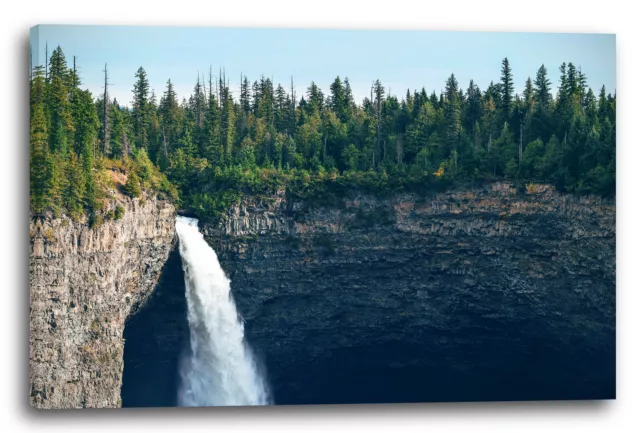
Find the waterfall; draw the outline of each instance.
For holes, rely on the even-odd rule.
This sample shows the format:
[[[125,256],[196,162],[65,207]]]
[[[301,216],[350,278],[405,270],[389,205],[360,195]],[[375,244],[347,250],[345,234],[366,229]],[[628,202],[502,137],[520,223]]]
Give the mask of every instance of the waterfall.
[[[263,405],[271,403],[266,384],[257,367],[249,347],[244,340],[244,326],[238,315],[230,290],[230,283],[219,263],[216,253],[206,242],[198,229],[198,220],[177,216],[176,228],[184,271],[190,333],[190,353],[183,360],[181,367],[181,384],[178,397],[180,406],[218,406]]]

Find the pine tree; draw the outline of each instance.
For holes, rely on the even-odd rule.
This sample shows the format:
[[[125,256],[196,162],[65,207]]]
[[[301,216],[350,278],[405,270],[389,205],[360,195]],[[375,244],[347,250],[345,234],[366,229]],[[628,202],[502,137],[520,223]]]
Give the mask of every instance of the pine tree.
[[[534,97],[534,92],[533,85],[532,81],[530,77],[528,77],[525,83],[525,88],[523,92],[523,98],[525,106],[527,110],[531,109],[533,103]]]
[[[248,115],[251,110],[251,98],[248,78],[245,76],[241,78],[240,106],[241,104],[242,111],[245,116]]]
[[[544,142],[548,141],[553,133],[554,127],[554,120],[552,110],[552,106],[551,83],[547,76],[547,69],[543,63],[538,70],[533,85],[533,112],[531,116],[531,122],[528,129],[529,137],[533,139],[537,138],[541,138]]]
[[[72,98],[70,106],[72,116],[74,120],[75,130],[73,141],[73,148],[77,155],[85,154],[89,154],[93,157],[95,150],[95,145],[100,124],[97,111],[91,93],[87,90],[80,90],[75,87],[72,91]]]
[[[195,115],[195,121],[197,129],[202,129],[204,125],[204,120],[206,101],[205,93],[203,87],[202,83],[201,85],[199,74],[196,84],[194,88],[193,110]]]
[[[603,85],[600,90],[598,101],[598,113],[599,119],[601,123],[609,116],[609,107],[607,99],[605,86]]]
[[[205,119],[207,108],[205,89],[204,82],[200,82],[200,76],[199,74],[193,90],[193,95],[190,97],[188,107],[185,114],[189,118],[184,120],[191,128],[192,140],[195,148],[198,152],[202,152],[204,150],[205,142]]]
[[[313,82],[307,90],[307,103],[307,114],[311,116],[314,112],[319,114],[322,111],[324,103],[324,96],[322,92],[318,86]]]
[[[87,90],[83,91],[73,87],[72,92],[71,109],[74,120],[75,127],[74,144],[74,152],[79,157],[80,165],[82,169],[84,191],[83,204],[93,210],[97,205],[97,194],[93,171],[94,159],[98,130],[100,124],[97,111],[91,93]],[[71,212],[78,213],[77,209]]]
[[[291,107],[290,118],[288,124],[288,130],[291,136],[295,137],[297,122],[297,113],[296,106],[297,102],[295,93],[294,88],[293,79],[293,75],[291,78]]]
[[[550,89],[551,83],[547,77],[547,70],[544,64],[538,69],[534,83],[534,91],[533,96],[536,104],[537,110],[542,111],[546,111],[549,109],[551,101],[551,93]]]
[[[276,89],[275,94],[275,121],[274,126],[276,131],[286,131],[288,122],[290,101],[286,93],[284,88],[279,84]]]
[[[86,146],[81,157],[82,170],[84,175],[85,189],[84,203],[87,208],[95,211],[99,207],[98,198],[98,192],[95,178],[93,170],[94,166],[94,158],[89,146]]]
[[[69,71],[69,84],[68,84],[71,89],[75,88],[79,88],[81,84],[81,80],[78,72],[76,66],[76,56],[73,56],[73,65],[71,69]]]
[[[235,132],[234,128],[235,116],[234,105],[232,99],[227,98],[224,105],[224,110],[222,114],[221,130],[223,135],[223,140],[222,145],[224,150],[225,160],[229,163],[233,160],[233,149],[235,138]]]
[[[451,151],[456,149],[461,128],[461,120],[460,105],[458,89],[458,83],[453,73],[447,80],[445,88],[444,111],[444,132],[446,145],[448,150]]]
[[[127,126],[125,124],[124,116],[116,100],[114,99],[113,103],[109,105],[110,109],[108,116],[111,127],[110,141],[109,146],[111,153],[114,158],[120,158],[123,156],[122,151],[122,141],[123,134]]]
[[[380,165],[382,155],[381,154],[382,149],[381,146],[381,109],[382,99],[384,96],[384,88],[379,80],[376,80],[373,86],[375,98],[376,116],[377,117],[376,122],[377,148],[377,154],[376,165]]]
[[[180,109],[175,91],[170,79],[167,82],[167,87],[160,102],[159,110],[161,119],[161,124],[164,129],[164,134],[163,141],[165,139],[170,150],[174,147],[179,129],[179,125]]]
[[[465,128],[472,133],[474,138],[478,132],[475,128],[475,124],[480,118],[482,114],[482,98],[480,90],[473,80],[470,81],[467,91],[465,109]]]
[[[514,89],[513,77],[510,65],[508,59],[505,57],[502,62],[501,85],[501,94],[502,114],[505,121],[509,120],[511,113]]]
[[[46,159],[46,164],[47,180],[45,194],[48,199],[47,202],[47,208],[53,211],[53,215],[57,217],[64,212],[63,196],[68,187],[69,183],[66,171],[66,156],[61,154],[50,153]]]
[[[581,68],[578,68],[577,75],[577,84],[578,88],[579,100],[580,104],[583,109],[586,107],[586,98],[587,94],[590,89],[588,88],[587,79],[586,75],[582,72]]]
[[[33,212],[38,213],[44,212],[49,204],[51,199],[49,193],[51,189],[51,174],[49,171],[50,157],[48,149],[48,141],[43,102],[37,102],[32,108],[32,112],[30,122],[30,199]],[[35,81],[43,81],[43,76],[38,73],[42,71],[35,71],[36,76]]]
[[[128,175],[127,181],[123,187],[123,191],[132,198],[136,198],[141,196],[140,180],[135,170],[131,170]]]
[[[440,159],[443,152],[439,140],[432,140],[431,137],[435,133],[437,128],[438,116],[436,110],[428,100],[421,106],[420,111],[412,123],[407,127],[406,136],[406,144],[403,150],[404,156],[407,163],[411,163],[419,152],[425,148],[425,157],[432,161]]]
[[[578,77],[578,73],[574,64],[569,62],[567,66],[567,79],[566,77],[568,90],[569,95],[574,95],[578,93],[579,87]]]
[[[44,76],[44,70],[42,66],[37,66],[32,70],[30,84],[30,113],[33,117],[33,109],[39,104],[41,104],[43,110],[45,109],[46,97],[46,84]],[[46,117],[45,119],[45,128],[46,126]]]
[[[64,155],[69,151],[69,136],[72,136],[74,132],[73,119],[70,111],[69,90],[68,86],[69,76],[66,60],[61,48],[58,46],[53,52],[49,62],[49,84],[47,87],[47,106],[50,119],[51,130],[49,138],[51,151]]]
[[[67,65],[66,58],[60,46],[58,46],[52,53],[49,61],[48,80],[51,82],[53,78],[58,77],[61,79],[62,83],[65,87],[69,85],[70,81],[69,70]]]
[[[81,162],[75,153],[70,153],[67,158],[65,174],[68,181],[67,187],[64,189],[63,198],[65,207],[69,215],[74,219],[79,219],[84,212],[83,208],[85,201],[86,180]]]
[[[209,88],[208,107],[205,119],[205,136],[202,155],[211,162],[212,166],[217,166],[223,164],[224,158],[224,150],[221,143],[220,122],[220,111],[217,100],[216,95],[213,94],[212,83],[213,85],[213,79],[211,70],[210,69],[209,80]]]
[[[339,76],[333,81],[330,87],[331,95],[331,108],[338,117],[344,122],[348,121],[348,104],[346,100],[345,90]]]
[[[442,108],[440,101],[434,90],[429,97],[429,100],[432,106],[436,109]],[[424,95],[425,92],[422,93],[424,94],[418,96],[423,96],[418,98],[417,99],[421,102],[416,102],[415,106],[417,106],[421,105],[424,101],[425,100]],[[424,91],[424,87],[423,90]]]
[[[192,157],[196,156],[197,148],[193,142],[192,135],[192,130],[190,126],[186,125],[183,132],[182,136],[178,141],[178,149],[182,149],[185,155]]]
[[[133,138],[136,148],[149,149],[149,144],[148,138],[149,134],[150,113],[149,100],[149,92],[150,86],[145,69],[140,66],[135,75],[136,81],[134,84],[132,106],[133,134]]]
[[[345,123],[352,117],[354,106],[355,108],[355,103],[352,91],[348,77],[345,77],[344,86],[344,117],[340,119]]]

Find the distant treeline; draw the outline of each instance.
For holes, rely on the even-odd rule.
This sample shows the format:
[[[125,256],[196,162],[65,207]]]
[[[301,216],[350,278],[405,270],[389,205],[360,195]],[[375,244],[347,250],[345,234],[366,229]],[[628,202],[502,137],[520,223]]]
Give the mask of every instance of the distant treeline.
[[[438,182],[502,179],[553,183],[559,190],[610,196],[615,194],[615,145],[616,97],[601,87],[597,97],[587,83],[586,75],[571,63],[560,65],[560,80],[555,97],[544,64],[525,83],[523,94],[516,94],[509,60],[503,59],[500,80],[483,91],[472,81],[463,90],[453,74],[447,79],[444,93],[408,90],[403,99],[388,95],[379,79],[372,83],[371,92],[359,105],[355,102],[348,79],[335,78],[326,96],[313,81],[304,95],[295,95],[293,79],[286,88],[264,77],[252,82],[242,76],[239,95],[233,95],[224,72],[196,78],[192,96],[179,102],[170,79],[160,99],[151,91],[146,72],[141,66],[135,74],[131,100],[128,108],[109,96],[107,64],[104,92],[96,98],[83,89],[74,63],[70,68],[60,47],[47,56],[48,65],[31,70],[31,200],[33,212],[65,211],[72,215],[101,213],[100,194],[110,186],[104,169],[115,166],[128,173],[127,192],[135,196],[145,190],[173,197],[184,208],[205,216],[219,212],[244,193],[265,193],[281,188],[305,197],[336,185],[381,190],[426,187]]]

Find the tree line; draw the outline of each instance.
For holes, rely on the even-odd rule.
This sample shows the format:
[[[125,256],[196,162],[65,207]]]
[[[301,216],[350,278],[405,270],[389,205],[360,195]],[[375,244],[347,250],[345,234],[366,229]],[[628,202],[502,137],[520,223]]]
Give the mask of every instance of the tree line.
[[[502,61],[500,79],[483,90],[472,80],[462,89],[453,73],[446,81],[443,93],[408,89],[403,99],[389,94],[380,80],[373,81],[369,95],[359,104],[355,101],[348,78],[335,77],[326,95],[313,81],[302,96],[295,93],[293,79],[286,87],[263,76],[253,82],[241,75],[238,95],[234,95],[224,71],[197,76],[191,96],[179,100],[170,79],[159,99],[152,90],[144,67],[135,72],[130,107],[109,97],[107,64],[104,91],[94,99],[90,92],[82,89],[75,65],[68,67],[60,46],[54,50],[45,67],[32,69],[31,102],[32,207],[40,211],[59,203],[70,213],[95,212],[99,178],[105,167],[124,166],[129,171],[128,190],[149,189],[175,198],[183,208],[205,215],[220,211],[240,194],[267,192],[282,187],[305,196],[334,184],[389,189],[428,186],[434,182],[508,180],[553,183],[560,191],[615,195],[615,116],[616,97],[601,87],[597,96],[588,85],[586,75],[572,63],[560,64],[560,80],[554,93],[544,64],[526,81],[523,92],[517,94],[508,58]]]

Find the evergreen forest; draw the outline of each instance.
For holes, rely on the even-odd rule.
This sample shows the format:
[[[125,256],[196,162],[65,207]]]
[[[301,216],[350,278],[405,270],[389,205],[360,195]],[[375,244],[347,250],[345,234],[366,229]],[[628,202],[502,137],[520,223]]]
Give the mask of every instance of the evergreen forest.
[[[447,79],[442,94],[423,89],[406,91],[402,98],[391,95],[380,80],[374,80],[368,97],[356,102],[348,78],[336,77],[326,93],[311,81],[303,95],[295,92],[294,80],[280,85],[263,76],[253,81],[242,75],[232,91],[231,80],[220,70],[201,75],[195,71],[192,95],[180,100],[169,78],[162,95],[154,94],[144,67],[132,72],[131,101],[118,101],[109,96],[108,65],[104,65],[105,89],[97,96],[83,89],[75,59],[67,59],[60,46],[46,53],[46,64],[30,69],[30,202],[32,214],[67,215],[74,219],[87,218],[93,226],[109,218],[122,218],[122,209],[106,212],[104,202],[118,188],[115,173],[122,175],[121,193],[143,198],[153,195],[174,201],[179,208],[206,219],[217,216],[244,194],[271,194],[278,190],[299,198],[331,197],[355,189],[384,194],[400,191],[424,192],[456,184],[509,180],[523,186],[532,183],[550,183],[563,192],[609,196],[615,195],[616,96],[602,86],[595,91],[588,85],[586,73],[571,63],[559,64],[560,83],[551,83],[544,64],[524,83],[522,94],[517,92],[508,58],[496,67],[496,80],[483,90],[473,81],[460,84],[453,73]]]

